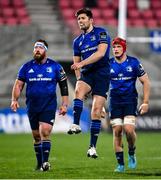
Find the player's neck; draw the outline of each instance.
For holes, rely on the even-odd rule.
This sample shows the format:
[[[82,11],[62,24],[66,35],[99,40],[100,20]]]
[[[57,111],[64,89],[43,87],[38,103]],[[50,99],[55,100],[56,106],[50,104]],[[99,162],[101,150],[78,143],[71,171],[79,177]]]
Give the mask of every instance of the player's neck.
[[[40,61],[35,61],[39,64],[43,64],[47,61],[47,57],[46,57]]]
[[[93,25],[89,25],[91,26],[85,31],[83,32],[86,34],[92,31],[93,29]]]
[[[127,55],[124,53],[125,54],[121,54],[123,55],[119,57],[115,57],[115,59],[118,63],[122,63],[123,62],[127,59]]]

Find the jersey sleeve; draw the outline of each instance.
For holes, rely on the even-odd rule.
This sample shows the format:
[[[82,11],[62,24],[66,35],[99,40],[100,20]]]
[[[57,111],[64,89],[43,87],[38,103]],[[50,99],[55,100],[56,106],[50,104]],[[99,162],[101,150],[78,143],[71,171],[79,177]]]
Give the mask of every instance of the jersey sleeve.
[[[144,75],[146,73],[142,64],[138,61],[137,60],[136,68],[137,76],[140,77]]]
[[[19,70],[17,75],[17,79],[22,81],[25,82],[26,82],[26,69],[25,65],[22,65]]]
[[[67,79],[66,73],[65,72],[63,68],[60,64],[58,64],[57,69],[58,74],[57,75],[57,79],[58,81],[62,81],[66,79]]]
[[[108,44],[109,46],[110,44],[110,37],[108,31],[102,28],[101,28],[98,33],[98,40],[99,44],[104,43]]]
[[[73,55],[75,56],[79,56],[80,58],[81,54],[81,53],[79,49],[79,45],[77,40],[75,39],[73,42]]]

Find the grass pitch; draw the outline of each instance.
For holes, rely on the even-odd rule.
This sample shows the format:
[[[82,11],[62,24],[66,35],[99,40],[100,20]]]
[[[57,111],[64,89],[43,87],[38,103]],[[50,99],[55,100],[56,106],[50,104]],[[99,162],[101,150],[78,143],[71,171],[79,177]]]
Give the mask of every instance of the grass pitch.
[[[52,168],[49,172],[36,172],[33,170],[35,166],[36,161],[32,143],[32,136],[29,134],[0,134],[0,178],[3,179],[70,179],[113,179],[117,178],[124,179],[136,179],[134,178],[144,179],[161,178],[161,133],[137,133],[137,157],[138,165],[136,170],[128,170],[127,165],[127,145],[125,141],[124,142],[126,170],[125,173],[114,173],[113,171],[116,165],[115,156],[113,152],[112,141],[112,134],[108,133],[101,133],[99,137],[97,148],[98,155],[99,155],[98,159],[91,159],[86,156],[86,154],[89,144],[89,134],[72,135],[62,134],[52,134],[52,148],[50,156],[50,161]]]

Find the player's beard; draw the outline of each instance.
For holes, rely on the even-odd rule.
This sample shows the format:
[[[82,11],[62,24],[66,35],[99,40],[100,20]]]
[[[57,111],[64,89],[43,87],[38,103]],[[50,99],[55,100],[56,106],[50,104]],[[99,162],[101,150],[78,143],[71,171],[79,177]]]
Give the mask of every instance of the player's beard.
[[[83,24],[83,26],[79,26],[81,27],[79,28],[85,32],[90,28],[90,25],[87,25]]]
[[[43,62],[42,61],[45,57],[45,53],[41,54],[38,52],[34,54],[34,59],[39,63]]]

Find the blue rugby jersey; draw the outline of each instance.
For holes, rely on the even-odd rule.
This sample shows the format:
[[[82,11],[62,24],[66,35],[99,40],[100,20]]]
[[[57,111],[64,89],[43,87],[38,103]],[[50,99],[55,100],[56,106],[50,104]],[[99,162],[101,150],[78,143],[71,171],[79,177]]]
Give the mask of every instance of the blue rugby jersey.
[[[110,101],[113,103],[117,103],[134,102],[138,96],[136,88],[136,83],[137,77],[140,77],[144,75],[145,73],[143,66],[141,64],[137,58],[133,57],[127,56],[127,58],[124,62],[120,63],[117,62],[114,57],[110,59]]]
[[[18,73],[17,79],[18,79],[26,83],[26,100],[27,110],[31,112],[38,112],[51,110],[55,110],[57,104],[56,101],[56,88],[57,82],[61,81],[65,79],[66,79],[66,75],[61,65],[53,60],[48,58],[46,62],[43,64],[39,64],[34,60],[32,60],[24,64],[20,69]]]
[[[75,39],[74,38],[73,45],[74,56],[78,56],[82,58],[80,59],[83,60],[87,58],[97,51],[98,47],[98,46],[100,43],[104,43],[108,44],[108,47],[104,57],[96,62],[83,67],[81,70],[81,72],[85,72],[85,71],[98,69],[98,68],[107,66],[109,69],[109,62],[110,44],[110,37],[108,31],[103,28],[99,27],[93,27],[93,30],[90,32],[86,34],[83,33]]]

